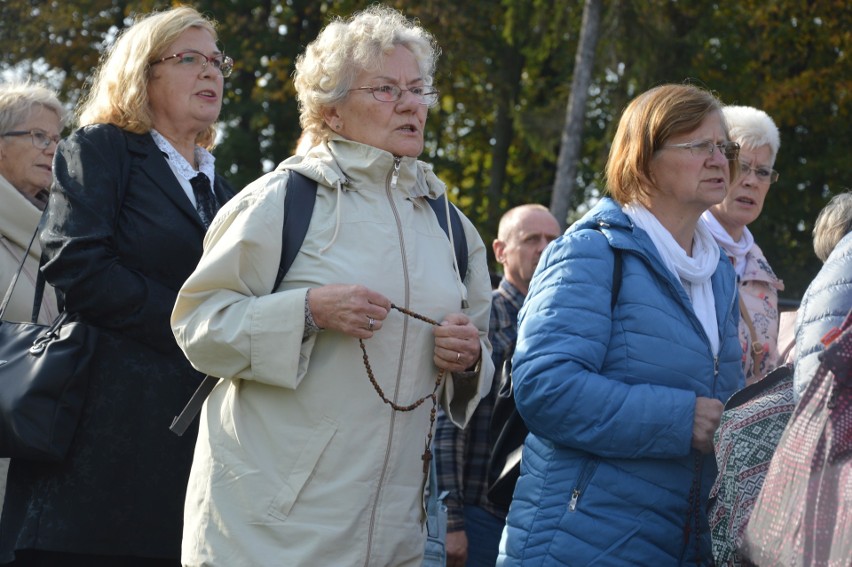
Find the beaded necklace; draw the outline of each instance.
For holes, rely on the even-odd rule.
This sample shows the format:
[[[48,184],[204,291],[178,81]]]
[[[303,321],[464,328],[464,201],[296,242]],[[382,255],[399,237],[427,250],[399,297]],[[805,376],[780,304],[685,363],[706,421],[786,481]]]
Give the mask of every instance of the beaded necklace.
[[[363,354],[363,361],[369,380],[383,402],[391,406],[394,411],[401,412],[410,412],[422,405],[426,400],[431,398],[432,404],[429,429],[426,439],[424,452],[422,456],[424,474],[428,472],[430,462],[432,458],[431,448],[437,409],[437,392],[443,380],[445,373],[444,369],[439,370],[432,392],[407,405],[401,405],[394,402],[387,397],[376,380],[370,364],[363,339],[359,339],[359,345]],[[441,323],[391,303],[391,308],[411,317],[436,326]]]

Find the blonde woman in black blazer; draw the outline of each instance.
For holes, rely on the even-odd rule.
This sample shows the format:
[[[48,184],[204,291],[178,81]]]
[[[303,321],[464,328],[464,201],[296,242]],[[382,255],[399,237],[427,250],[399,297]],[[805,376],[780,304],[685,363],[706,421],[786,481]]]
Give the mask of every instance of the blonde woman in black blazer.
[[[222,101],[224,79],[233,63],[218,48],[214,23],[190,8],[182,7],[142,17],[119,37],[101,66],[78,119],[82,127],[59,145],[54,168],[55,180],[40,241],[47,259],[44,276],[58,291],[68,310],[100,330],[84,412],[67,460],[55,465],[12,460],[6,501],[0,524],[0,563],[14,560],[16,565],[179,565],[184,495],[194,447],[195,431],[178,438],[167,427],[202,379],[177,347],[168,322],[177,292],[199,260],[206,228],[195,205],[204,198],[221,206],[234,194],[228,184],[214,172],[210,149]],[[214,182],[196,196],[190,179],[204,171]]]

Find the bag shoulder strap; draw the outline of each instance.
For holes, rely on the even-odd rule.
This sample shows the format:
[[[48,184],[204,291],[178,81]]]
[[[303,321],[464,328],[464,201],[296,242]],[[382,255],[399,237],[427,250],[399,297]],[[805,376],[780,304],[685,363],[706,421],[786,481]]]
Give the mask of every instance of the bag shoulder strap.
[[[617,248],[612,248],[614,255],[611,303],[611,310],[614,309],[617,302],[621,287],[622,281],[622,261],[621,257],[622,253],[621,249]]]
[[[278,272],[272,289],[273,293],[279,286],[296,257],[306,236],[312,215],[317,193],[317,182],[312,180],[300,173],[291,170],[287,182],[287,187],[284,204],[284,218],[282,230],[282,249]]]
[[[433,210],[442,229],[449,236],[458,234],[459,238],[451,237],[458,267],[460,279],[464,280],[468,266],[468,249],[463,227],[458,211],[454,205],[448,203],[450,214],[450,226],[448,226],[443,204],[439,198],[434,199],[426,198],[427,202]],[[446,193],[444,193],[444,199],[448,198]]]
[[[822,339],[825,349],[820,355],[820,367],[824,366],[834,373],[835,381],[847,388],[850,382],[850,369],[852,369],[852,309],[850,309],[842,324],[828,332]],[[837,389],[835,386],[832,393],[834,398],[837,394]]]
[[[753,366],[752,373],[760,381],[760,366],[765,355],[762,343],[758,340],[758,336],[749,313],[746,307],[742,294],[739,294],[739,304],[741,317],[744,321],[749,331],[750,337],[749,353],[753,361]]]
[[[39,227],[37,227],[34,232],[26,249],[25,249],[17,269],[3,298],[2,302],[0,302],[0,318],[1,320],[9,303],[14,289],[21,274],[35,239],[39,231]],[[33,322],[35,322],[37,316],[36,312]]]
[[[291,170],[286,183],[286,191],[284,205],[284,219],[282,225],[282,248],[278,271],[272,289],[272,293],[278,288],[294,260],[306,236],[316,199],[317,183],[303,175]],[[173,419],[170,430],[178,436],[182,436],[201,410],[204,402],[220,379],[207,374],[178,416]]]

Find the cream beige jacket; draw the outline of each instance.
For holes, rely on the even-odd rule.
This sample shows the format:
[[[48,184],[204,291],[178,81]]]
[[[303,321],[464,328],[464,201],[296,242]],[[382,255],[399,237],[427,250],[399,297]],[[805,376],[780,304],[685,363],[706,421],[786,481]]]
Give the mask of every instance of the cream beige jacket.
[[[4,297],[43,213],[29,201],[4,177],[0,175],[0,301]],[[30,321],[41,248],[37,237],[32,246],[5,313],[3,319],[13,321]],[[46,283],[38,321],[45,324],[51,323],[58,315],[54,289]]]
[[[470,221],[463,219],[469,254],[469,269],[462,283],[455,272],[453,248],[424,197],[443,196],[445,188],[427,165],[410,158],[400,160],[397,180],[393,155],[371,147],[339,139],[313,149],[305,158],[289,158],[275,171],[250,184],[220,211],[206,236],[204,257],[179,294],[171,320],[177,340],[195,368],[223,378],[204,406],[187,494],[182,559],[184,565],[249,566],[415,566],[420,564],[426,535],[421,525],[424,445],[430,425],[430,401],[411,412],[397,413],[382,401],[367,378],[357,339],[329,330],[303,337],[305,294],[309,288],[331,283],[361,284],[383,294],[396,304],[439,321],[448,313],[458,312],[465,293],[470,307],[464,311],[479,329],[482,355],[477,374],[447,377],[440,402],[456,424],[463,427],[481,398],[489,392],[493,371],[488,340],[490,289],[485,246]],[[431,326],[392,310],[379,332],[365,343],[376,379],[386,395],[403,406],[431,392],[438,372],[432,361],[434,344]],[[288,170],[297,170],[320,183],[309,231],[298,255],[277,292],[271,293],[280,258],[284,195]]]

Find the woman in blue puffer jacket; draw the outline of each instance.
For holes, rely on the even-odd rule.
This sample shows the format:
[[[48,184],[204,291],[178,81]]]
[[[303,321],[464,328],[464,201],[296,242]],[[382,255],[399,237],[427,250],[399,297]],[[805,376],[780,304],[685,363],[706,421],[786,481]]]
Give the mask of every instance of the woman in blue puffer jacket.
[[[705,504],[716,472],[711,443],[723,409],[723,401],[744,385],[738,329],[739,314],[734,270],[707,230],[697,222],[704,211],[724,198],[738,160],[738,145],[730,141],[719,101],[706,90],[686,85],[661,85],[639,96],[624,110],[605,170],[611,199],[607,197],[544,251],[521,313],[513,373],[516,404],[530,431],[524,447],[522,465],[501,547],[501,565],[644,565],[649,566],[713,564]]]
[[[825,348],[822,339],[830,330],[841,325],[852,305],[852,193],[846,192],[834,196],[819,214],[814,227],[814,251],[824,264],[805,292],[798,310],[796,325],[796,349],[794,369],[794,399],[798,402],[819,367],[821,354]]]

